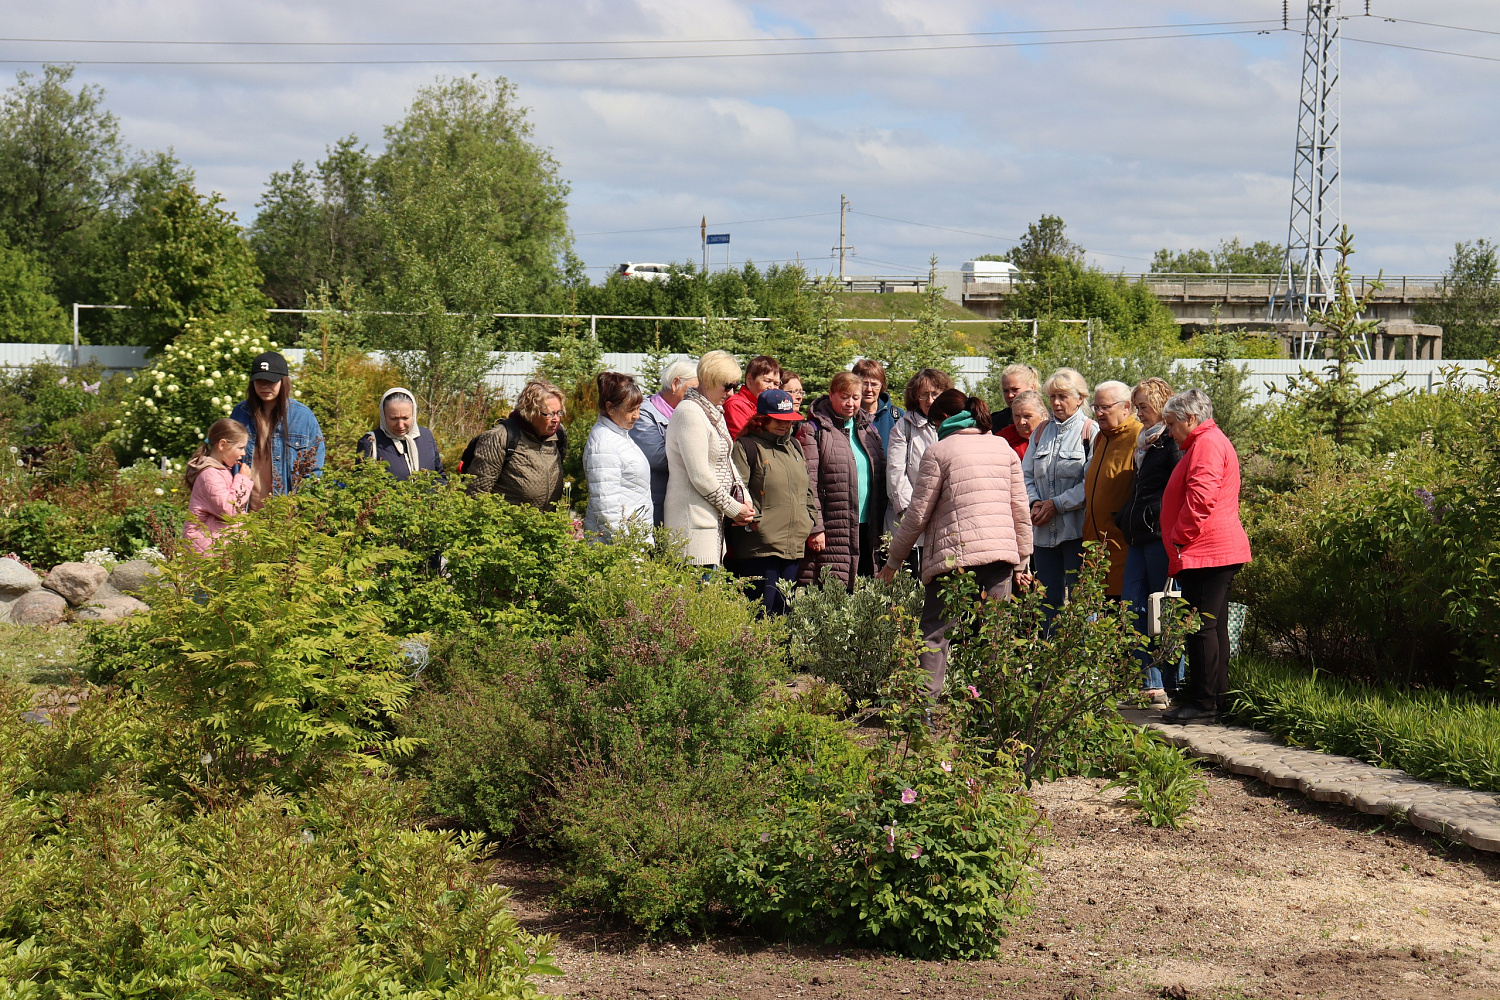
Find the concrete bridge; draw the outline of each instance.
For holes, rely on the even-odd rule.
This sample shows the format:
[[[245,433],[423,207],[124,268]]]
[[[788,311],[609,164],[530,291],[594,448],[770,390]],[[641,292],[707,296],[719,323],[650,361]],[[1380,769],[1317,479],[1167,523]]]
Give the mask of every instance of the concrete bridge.
[[[1144,282],[1181,323],[1193,325],[1212,323],[1216,306],[1221,323],[1264,322],[1281,283],[1278,275],[1218,274],[1124,274],[1127,282]],[[1352,290],[1356,296],[1372,295],[1365,317],[1382,321],[1415,321],[1418,306],[1439,300],[1446,295],[1446,280],[1443,276],[1409,275],[1382,276],[1360,275],[1350,277]],[[961,288],[960,299],[966,308],[986,316],[1006,315],[1006,302],[1013,289],[1009,283],[955,283],[955,289]]]

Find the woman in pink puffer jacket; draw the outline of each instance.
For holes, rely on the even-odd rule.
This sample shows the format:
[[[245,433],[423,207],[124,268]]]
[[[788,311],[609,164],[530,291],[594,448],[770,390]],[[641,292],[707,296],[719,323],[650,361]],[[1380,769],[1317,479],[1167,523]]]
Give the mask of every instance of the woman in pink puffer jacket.
[[[216,421],[209,429],[208,439],[188,461],[184,478],[191,491],[183,534],[200,554],[207,554],[213,547],[215,538],[227,529],[224,518],[244,513],[248,507],[253,481],[240,467],[248,442],[248,432],[242,424],[227,418]]]
[[[1004,439],[991,435],[991,418],[985,402],[955,389],[944,392],[929,407],[928,418],[937,429],[937,440],[922,457],[911,500],[893,538],[887,562],[878,575],[888,583],[919,538],[923,547],[922,572],[925,594],[921,625],[927,647],[920,658],[929,675],[929,693],[934,698],[941,692],[946,672],[949,631],[956,621],[947,615],[941,588],[941,577],[960,568],[975,574],[982,589],[994,600],[1009,597],[1013,586],[1028,582],[1024,568],[1033,548],[1030,509],[1019,457]]]

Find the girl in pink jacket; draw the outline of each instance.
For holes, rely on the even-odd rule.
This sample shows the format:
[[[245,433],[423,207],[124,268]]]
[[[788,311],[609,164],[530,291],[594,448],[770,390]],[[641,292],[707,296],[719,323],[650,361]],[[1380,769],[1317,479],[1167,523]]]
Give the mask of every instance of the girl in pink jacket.
[[[218,420],[210,427],[207,440],[188,461],[184,479],[191,492],[183,534],[200,554],[207,554],[213,547],[215,538],[227,529],[224,518],[243,513],[248,507],[253,480],[239,468],[248,443],[248,431],[242,424],[228,418]]]

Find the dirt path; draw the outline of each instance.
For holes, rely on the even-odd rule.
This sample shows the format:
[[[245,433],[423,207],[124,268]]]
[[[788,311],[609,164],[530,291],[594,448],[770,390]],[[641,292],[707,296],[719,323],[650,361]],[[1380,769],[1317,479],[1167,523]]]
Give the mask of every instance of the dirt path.
[[[1097,781],[1070,779],[1038,788],[1035,795],[1053,822],[1035,912],[1017,925],[995,961],[964,963],[915,962],[871,953],[782,945],[734,935],[652,946],[620,928],[549,909],[550,876],[533,856],[508,855],[500,875],[517,890],[517,914],[531,930],[559,934],[558,958],[567,975],[545,987],[551,993],[568,997],[779,1000],[783,998],[1052,997],[1335,998],[1492,998],[1500,995],[1500,860],[1338,807],[1325,806],[1233,776],[1209,772],[1210,798],[1197,812],[1197,829],[1181,832],[1150,830]]]

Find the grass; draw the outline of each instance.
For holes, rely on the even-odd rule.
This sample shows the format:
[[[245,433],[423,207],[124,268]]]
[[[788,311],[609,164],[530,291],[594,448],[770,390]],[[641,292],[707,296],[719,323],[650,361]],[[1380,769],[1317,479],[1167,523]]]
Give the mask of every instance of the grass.
[[[82,630],[76,627],[60,626],[45,628],[26,627],[5,623],[0,625],[0,676],[12,682],[42,688],[77,683],[78,648],[82,640]]]
[[[1231,665],[1231,713],[1235,721],[1273,734],[1289,743],[1359,759],[1381,766],[1398,768],[1414,775],[1490,792],[1500,792],[1500,704],[1438,692],[1417,692],[1345,682],[1295,665],[1242,658]]]

